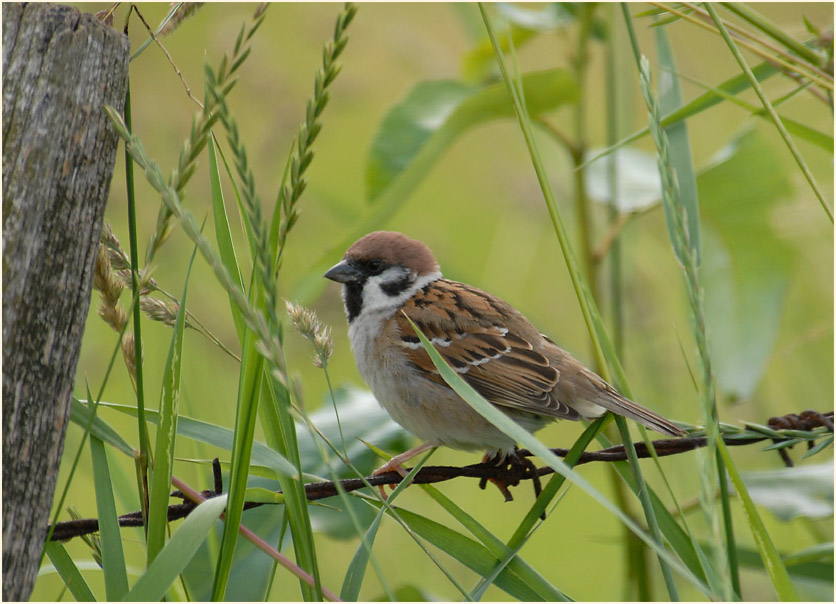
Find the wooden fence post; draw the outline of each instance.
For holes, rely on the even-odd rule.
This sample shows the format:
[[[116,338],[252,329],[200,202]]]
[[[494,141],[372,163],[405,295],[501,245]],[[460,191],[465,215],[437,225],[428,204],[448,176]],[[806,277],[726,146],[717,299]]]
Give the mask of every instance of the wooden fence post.
[[[74,8],[59,5],[3,3],[2,68],[3,200],[2,409],[3,413],[2,522],[3,600],[27,600],[31,594],[46,533],[64,441],[83,330],[91,296],[92,278],[103,214],[116,157],[117,137],[102,108],[105,104],[122,109],[127,87],[129,42],[127,37]]]

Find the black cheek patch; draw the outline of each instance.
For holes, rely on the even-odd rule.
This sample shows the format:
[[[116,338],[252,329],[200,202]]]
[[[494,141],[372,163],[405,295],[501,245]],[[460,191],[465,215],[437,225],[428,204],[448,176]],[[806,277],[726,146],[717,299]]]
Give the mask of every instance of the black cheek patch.
[[[411,275],[405,274],[399,279],[395,281],[381,284],[380,287],[385,294],[390,297],[397,297],[407,289],[409,288],[413,281]]]

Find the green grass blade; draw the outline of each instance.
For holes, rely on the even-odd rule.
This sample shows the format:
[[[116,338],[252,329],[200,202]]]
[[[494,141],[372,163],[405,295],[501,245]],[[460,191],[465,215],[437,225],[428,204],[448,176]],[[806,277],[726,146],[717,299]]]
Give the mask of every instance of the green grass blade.
[[[743,506],[744,512],[761,558],[777,595],[781,601],[798,601],[799,597],[787,571],[786,567],[771,538],[753,502],[724,442],[720,439],[717,449],[724,462],[725,467]]]
[[[696,115],[720,103],[724,100],[742,102],[734,96],[750,88],[751,84],[745,74],[740,74],[727,80],[715,87],[708,87],[708,91],[680,108],[673,111],[662,119],[661,125],[666,128]],[[649,128],[645,127],[600,152],[586,161],[582,168],[622,147],[642,138],[650,133]],[[764,62],[751,69],[757,81],[763,81],[779,72],[774,66]]]
[[[114,601],[119,600],[128,592],[129,588],[125,561],[108,463],[103,442],[91,433],[90,442],[90,447],[93,466],[94,485],[99,522],[99,532],[101,537],[102,555],[102,564],[104,573],[106,596],[107,600]]]
[[[730,11],[736,14],[805,60],[817,66],[821,63],[823,58],[814,51],[796,40],[776,25],[761,15],[745,4],[739,3],[722,2],[721,5]]]
[[[370,557],[370,551],[378,531],[381,520],[383,516],[382,511],[376,516],[367,530],[350,563],[346,573],[340,593],[340,598],[346,602],[358,601],[360,591]]]
[[[735,59],[748,79],[761,102],[791,154],[795,160],[814,194],[820,203],[831,223],[834,221],[833,210],[828,204],[813,175],[777,113],[749,67],[734,41],[733,41],[724,24],[717,14],[714,8],[709,2],[704,6],[712,18]]]
[[[102,441],[112,446],[129,457],[134,457],[136,453],[135,449],[129,444],[111,427],[102,419],[94,415],[89,406],[74,397],[71,404],[71,411],[70,420],[84,430],[93,415],[93,420],[90,429],[90,434]]]
[[[353,557],[346,574],[341,591],[341,599],[348,601],[356,601],[364,578],[367,566],[371,558],[373,545],[384,511],[392,511],[392,505],[397,497],[410,485],[413,478],[431,455],[433,451],[429,451],[408,473],[404,480],[397,484],[385,503],[381,500],[381,508],[363,537]],[[380,578],[388,595],[391,591],[385,583],[385,579],[381,574]],[[467,592],[459,588],[465,597]],[[395,520],[403,522],[398,515]]]
[[[210,185],[211,191],[213,217],[217,244],[221,261],[243,292],[244,285],[234,247],[224,200],[219,170],[218,171],[217,155],[214,138],[210,138],[208,145]],[[230,306],[235,327],[240,341],[243,336],[244,323],[238,308],[230,296]]]
[[[512,548],[504,543],[479,522],[432,485],[422,485],[423,489],[444,509],[473,535],[498,560],[507,561],[506,567],[526,582],[528,586],[535,590],[544,601],[569,601],[572,600],[550,583],[535,569],[523,560],[517,553],[524,544],[524,539]]]
[[[222,495],[202,503],[187,517],[146,571],[138,580],[123,601],[153,602],[160,601],[166,594],[169,588],[190,561],[224,510],[227,502],[227,495]]]
[[[164,545],[167,525],[167,511],[170,497],[175,445],[179,412],[181,367],[185,324],[186,304],[190,274],[197,251],[196,246],[192,254],[186,276],[185,284],[174,327],[163,377],[163,388],[160,412],[160,421],[157,432],[154,453],[154,465],[151,476],[147,539],[148,564],[152,562]]]
[[[482,545],[456,531],[418,514],[398,508],[397,513],[415,534],[447,553],[482,577],[488,577],[500,560],[494,556]],[[546,601],[523,580],[506,567],[498,576],[493,584],[520,601]],[[379,502],[369,501],[376,506],[383,506]]]
[[[72,559],[62,544],[50,541],[45,544],[45,552],[75,599],[80,602],[92,602],[96,600],[92,592]]]
[[[183,437],[231,451],[234,443],[234,432],[228,428],[182,416],[177,422],[177,434]],[[294,477],[298,475],[296,468],[285,458],[275,451],[256,441],[253,446],[251,461],[256,464],[268,467],[280,475]],[[136,415],[136,407],[104,402],[100,405],[130,415]],[[159,413],[155,411],[147,411],[147,418],[149,422],[155,425],[159,423]]]
[[[239,391],[235,422],[229,482],[229,504],[224,525],[223,534],[213,585],[212,599],[219,601],[223,599],[231,569],[233,556],[242,515],[246,492],[249,466],[252,449],[260,389],[260,383],[263,359],[255,350],[253,342],[256,338],[251,330],[245,330],[244,347],[239,385]]]

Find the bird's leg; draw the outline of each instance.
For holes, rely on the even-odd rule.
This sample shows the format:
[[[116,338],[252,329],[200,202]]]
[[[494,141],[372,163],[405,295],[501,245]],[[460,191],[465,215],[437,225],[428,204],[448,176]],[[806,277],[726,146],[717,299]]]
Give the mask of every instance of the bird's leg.
[[[393,470],[397,472],[404,478],[407,476],[407,471],[401,466],[404,462],[419,454],[432,448],[437,445],[427,442],[411,449],[394,457],[373,472],[371,476],[376,476]],[[379,491],[384,500],[388,498],[384,489],[384,485],[378,485]]]

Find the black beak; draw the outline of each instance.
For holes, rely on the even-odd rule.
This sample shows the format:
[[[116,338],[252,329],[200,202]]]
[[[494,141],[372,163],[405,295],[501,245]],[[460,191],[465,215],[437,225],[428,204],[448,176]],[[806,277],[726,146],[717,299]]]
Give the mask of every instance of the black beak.
[[[330,280],[341,283],[357,282],[362,276],[360,271],[350,265],[345,261],[341,261],[325,273],[324,277]]]

